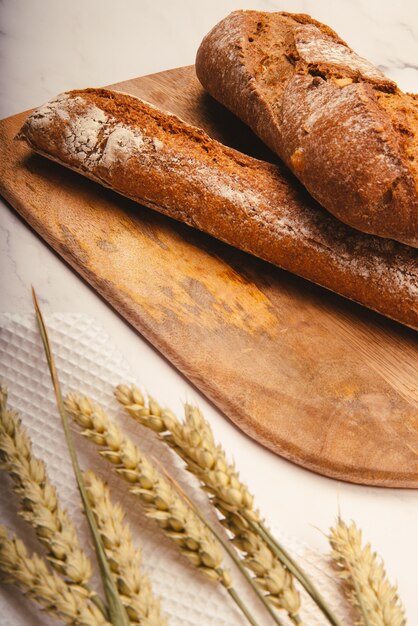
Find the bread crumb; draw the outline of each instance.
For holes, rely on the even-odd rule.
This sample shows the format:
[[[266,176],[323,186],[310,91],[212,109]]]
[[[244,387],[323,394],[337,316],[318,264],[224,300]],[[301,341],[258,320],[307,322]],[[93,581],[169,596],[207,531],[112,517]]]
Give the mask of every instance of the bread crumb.
[[[293,168],[297,171],[303,171],[305,165],[304,160],[304,153],[303,148],[300,147],[295,150],[291,156],[291,161]]]

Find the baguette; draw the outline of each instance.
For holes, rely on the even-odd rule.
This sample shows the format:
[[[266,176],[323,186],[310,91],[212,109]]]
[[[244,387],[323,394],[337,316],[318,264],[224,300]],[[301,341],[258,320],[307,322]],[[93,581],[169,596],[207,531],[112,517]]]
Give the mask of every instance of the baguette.
[[[306,15],[249,11],[235,11],[223,20],[203,39],[196,56],[196,73],[204,88],[214,97],[242,119],[287,165],[319,203],[345,223],[361,231],[397,240],[418,248],[418,96],[405,94],[377,68],[354,52],[330,28]]]
[[[416,252],[407,246],[354,231],[325,211],[297,183],[290,179],[285,168],[254,159],[212,140],[205,132],[135,97],[103,89],[87,89],[62,94],[31,114],[19,134],[34,150],[140,203],[201,230],[215,237],[414,328],[418,329],[418,274]]]

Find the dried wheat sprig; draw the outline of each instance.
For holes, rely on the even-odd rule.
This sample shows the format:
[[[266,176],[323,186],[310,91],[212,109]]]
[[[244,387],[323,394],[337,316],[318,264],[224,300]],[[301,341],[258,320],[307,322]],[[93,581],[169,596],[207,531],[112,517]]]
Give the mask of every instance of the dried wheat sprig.
[[[100,572],[107,603],[106,609],[113,626],[129,626],[129,620],[125,609],[121,602],[113,576],[106,558],[104,548],[88,499],[85,486],[65,408],[59,379],[47,330],[35,291],[32,287],[32,294],[35,313],[55,396],[57,408],[59,412],[68,450],[84,511],[90,532]]]
[[[60,506],[56,490],[49,480],[44,463],[33,454],[31,441],[19,418],[17,413],[7,408],[7,391],[1,387],[0,392],[0,468],[7,471],[14,481],[14,490],[19,496],[22,509],[19,513],[34,528],[38,538],[47,548],[47,558],[56,570],[65,576],[67,581],[74,584],[86,586],[91,577],[92,569],[90,561],[80,546],[76,530],[67,512]]]
[[[91,440],[103,449],[99,453],[115,466],[116,471],[129,485],[128,490],[141,499],[146,515],[156,521],[165,534],[177,544],[183,554],[190,562],[210,579],[221,583],[252,626],[257,626],[257,623],[233,587],[230,572],[222,567],[223,555],[221,544],[215,537],[206,523],[195,512],[185,499],[180,496],[169,480],[165,477],[130,439],[124,435],[119,427],[110,420],[100,405],[92,402],[89,398],[76,394],[68,394],[65,400],[66,410],[83,430],[82,435]]]
[[[180,422],[172,412],[162,408],[154,398],[150,398],[147,405],[141,392],[134,386],[119,385],[115,391],[116,398],[134,419],[158,434],[159,438],[173,448],[185,462],[187,469],[199,479],[208,493],[212,504],[225,516],[221,523],[232,533],[234,546],[244,554],[243,564],[255,574],[254,581],[276,608],[285,610],[296,624],[300,623],[299,613],[300,605],[300,597],[294,586],[293,577],[257,534],[249,525],[247,519],[255,523],[260,521],[259,512],[254,509],[253,498],[248,489],[241,481],[234,465],[228,462],[223,448],[215,443],[211,428],[199,409],[188,404],[185,405],[185,422]]]
[[[116,397],[134,419],[155,431],[159,437],[174,449],[185,461],[188,470],[192,472],[200,479],[203,489],[208,492],[212,502],[224,516],[225,523],[232,533],[234,523],[245,532],[257,535],[266,545],[271,552],[276,571],[280,571],[283,565],[304,587],[333,626],[341,626],[339,620],[333,613],[322,596],[302,569],[271,534],[259,514],[253,507],[253,499],[247,488],[240,480],[234,465],[229,463],[221,446],[216,445],[210,426],[198,409],[186,404],[185,411],[186,415],[185,422],[180,422],[172,412],[166,409],[162,409],[155,399],[150,398],[147,405],[141,392],[134,386],[119,385],[115,392]],[[285,605],[289,604],[295,611],[298,595],[294,588],[291,576],[284,576],[282,571],[277,580],[284,579],[285,586],[281,595]],[[299,618],[297,612],[290,615],[297,624]],[[279,598],[276,594],[272,602]]]
[[[369,543],[362,546],[362,532],[353,521],[349,526],[339,518],[335,527],[330,529],[329,539],[332,549],[332,558],[340,576],[345,584],[348,599],[359,611],[359,626],[406,626],[405,612],[398,596],[397,588],[389,583],[382,560],[373,552]]]
[[[161,616],[159,600],[154,596],[149,578],[141,572],[141,551],[134,547],[130,529],[124,519],[124,513],[121,506],[112,502],[109,489],[104,481],[90,471],[84,473],[84,477],[88,496],[103,542],[108,561],[115,578],[120,597],[128,615],[131,624],[140,624],[144,626],[166,626],[168,622]]]
[[[147,516],[154,519],[168,536],[176,542],[185,556],[210,579],[220,581],[225,587],[231,587],[230,573],[222,568],[223,554],[221,548],[203,523],[179,496],[165,477],[156,469],[152,463],[132,441],[124,435],[119,427],[109,419],[101,406],[78,394],[69,394],[65,399],[66,410],[83,430],[82,434],[103,449],[99,453],[115,466],[116,471],[129,485],[130,492],[138,496],[141,500]]]
[[[80,586],[66,584],[58,574],[48,568],[46,560],[35,554],[29,557],[25,544],[19,539],[15,537],[9,538],[4,527],[0,525],[0,574],[2,582],[15,584],[26,594],[39,604],[48,612],[69,626],[111,626],[97,607],[89,598],[85,589]]]

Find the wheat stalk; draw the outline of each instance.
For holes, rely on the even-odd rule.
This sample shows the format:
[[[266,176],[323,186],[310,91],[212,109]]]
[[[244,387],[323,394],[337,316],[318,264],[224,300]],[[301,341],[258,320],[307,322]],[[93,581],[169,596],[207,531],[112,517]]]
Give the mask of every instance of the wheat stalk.
[[[32,286],[32,294],[36,317],[52,383],[58,411],[60,415],[62,425],[73,470],[90,533],[99,567],[107,604],[106,608],[111,622],[115,626],[129,626],[128,616],[119,596],[113,576],[106,558],[104,548],[88,499],[85,486],[65,408],[59,379],[47,330],[35,291]]]
[[[146,406],[144,397],[136,386],[119,385],[115,391],[116,398],[135,420],[157,433],[159,438],[175,450],[185,462],[187,469],[200,480],[212,503],[223,515],[222,523],[233,536],[233,543],[244,556],[243,562],[255,575],[255,582],[275,607],[286,611],[294,623],[299,624],[300,597],[294,586],[293,577],[250,525],[250,521],[255,524],[260,522],[259,512],[254,509],[253,497],[240,479],[235,467],[227,461],[225,453],[220,445],[216,445],[211,428],[199,409],[188,404],[185,405],[185,422],[180,422],[172,412],[162,408],[154,398],[150,398]]]
[[[65,398],[65,406],[68,412],[83,429],[82,434],[103,449],[99,453],[115,466],[116,471],[129,485],[129,491],[140,497],[147,516],[155,520],[166,534],[177,543],[185,557],[211,580],[220,581],[225,587],[231,587],[230,573],[222,568],[223,555],[220,547],[203,523],[176,492],[168,480],[156,469],[152,463],[132,441],[124,435],[119,427],[111,421],[99,405],[80,395],[70,394]]]
[[[66,584],[54,571],[49,570],[46,561],[35,554],[29,557],[25,544],[19,539],[15,537],[9,538],[4,527],[0,525],[0,572],[2,582],[15,584],[25,593],[50,613],[63,622],[71,626],[111,626],[106,620],[102,613],[89,598],[86,590],[80,586]]]
[[[397,588],[389,583],[383,563],[371,549],[370,544],[362,545],[362,533],[353,521],[349,526],[339,518],[335,527],[330,529],[329,539],[332,549],[332,558],[341,578],[345,584],[348,599],[357,609],[359,613],[358,626],[406,626],[405,612],[397,593]]]
[[[56,490],[49,480],[44,462],[34,456],[30,439],[22,425],[17,413],[7,408],[7,392],[3,387],[0,391],[0,467],[8,472],[14,481],[14,490],[19,496],[22,509],[19,514],[32,525],[38,538],[47,547],[47,559],[59,573],[63,574],[69,583],[86,586],[91,577],[92,570],[90,561],[80,546],[76,530],[66,511],[60,507]]]
[[[167,622],[161,615],[159,601],[153,594],[150,582],[147,576],[141,573],[141,553],[139,549],[134,547],[130,529],[124,520],[124,513],[121,506],[112,502],[109,490],[106,484],[92,472],[85,472],[84,477],[88,496],[104,546],[106,555],[112,572],[114,574],[119,594],[127,612],[131,624],[141,624],[141,626],[166,626]]]

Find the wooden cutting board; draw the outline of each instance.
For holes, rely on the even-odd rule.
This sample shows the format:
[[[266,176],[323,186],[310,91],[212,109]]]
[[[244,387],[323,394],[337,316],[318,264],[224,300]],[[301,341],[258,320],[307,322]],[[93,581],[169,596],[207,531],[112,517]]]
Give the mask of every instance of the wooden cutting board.
[[[278,454],[313,471],[347,481],[384,486],[418,487],[418,334],[372,312],[121,197],[75,173],[32,153],[24,144],[12,140],[27,115],[23,113],[0,122],[0,192],[21,215],[89,284],[182,372],[243,431]],[[128,81],[112,87],[141,97],[205,129],[212,136],[251,155],[268,159],[272,156],[246,127],[203,92],[190,66]]]

